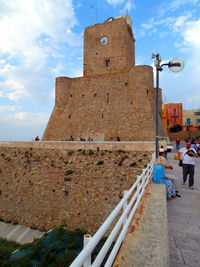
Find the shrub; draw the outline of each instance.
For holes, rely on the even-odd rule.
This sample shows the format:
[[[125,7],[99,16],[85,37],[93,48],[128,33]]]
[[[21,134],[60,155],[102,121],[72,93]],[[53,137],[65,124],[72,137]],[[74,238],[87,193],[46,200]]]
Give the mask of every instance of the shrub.
[[[73,179],[70,177],[64,177],[64,181],[71,181]]]
[[[178,124],[174,125],[174,126],[170,128],[170,132],[178,132],[182,130],[183,130],[183,129],[182,125]]]
[[[103,165],[104,163],[105,162],[101,160],[99,161],[98,161],[97,165]]]
[[[137,163],[135,162],[132,163],[128,166],[133,167],[137,165]]]
[[[75,171],[71,170],[67,170],[65,173],[66,176],[73,173]]]

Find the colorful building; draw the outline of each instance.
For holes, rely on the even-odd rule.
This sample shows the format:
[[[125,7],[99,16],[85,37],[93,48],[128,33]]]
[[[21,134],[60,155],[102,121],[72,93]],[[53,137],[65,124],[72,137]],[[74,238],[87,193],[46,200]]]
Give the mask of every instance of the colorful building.
[[[183,126],[196,128],[200,128],[200,110],[198,109],[192,109],[190,110],[183,110]]]
[[[182,118],[183,114],[182,103],[165,103],[167,104],[163,104],[162,109],[162,116],[163,122],[166,128],[166,131],[169,132],[169,129],[174,126],[178,124],[181,125],[183,124],[183,122]]]

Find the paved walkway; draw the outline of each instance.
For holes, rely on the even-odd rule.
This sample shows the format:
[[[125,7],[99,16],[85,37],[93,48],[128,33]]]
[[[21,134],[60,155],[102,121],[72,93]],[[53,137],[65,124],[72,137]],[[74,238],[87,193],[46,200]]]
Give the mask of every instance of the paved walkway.
[[[185,185],[182,185],[182,168],[178,166],[178,161],[174,161],[174,153],[168,153],[168,164],[174,166],[174,170],[166,172],[173,174],[178,178],[178,182],[180,187],[181,198],[177,198],[172,200],[168,200],[167,204],[168,216],[169,245],[170,261],[170,267],[179,267],[183,266],[192,267],[200,267],[200,158],[196,159],[194,190],[188,189],[188,180]]]
[[[16,242],[21,244],[30,243],[36,238],[41,238],[44,234],[46,232],[41,232],[22,225],[15,225],[7,223],[1,222],[0,223],[0,237],[9,240],[16,241]]]

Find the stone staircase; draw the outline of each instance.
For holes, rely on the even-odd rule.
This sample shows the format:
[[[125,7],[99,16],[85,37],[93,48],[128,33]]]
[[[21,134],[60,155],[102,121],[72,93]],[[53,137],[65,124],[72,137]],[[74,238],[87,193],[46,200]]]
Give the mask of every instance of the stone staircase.
[[[8,223],[0,222],[0,238],[3,238],[9,240],[14,241],[20,244],[31,243],[36,238],[40,238],[47,232],[40,232],[42,231],[32,229],[26,226],[20,225],[15,225]]]

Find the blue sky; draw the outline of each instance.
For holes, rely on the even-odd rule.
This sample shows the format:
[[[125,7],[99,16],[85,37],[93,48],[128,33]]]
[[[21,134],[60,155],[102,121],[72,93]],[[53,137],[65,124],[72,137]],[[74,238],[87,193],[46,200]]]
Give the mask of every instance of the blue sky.
[[[128,12],[132,19],[133,25],[133,32],[135,39],[136,65],[154,65],[151,57],[152,51],[161,55],[163,62],[167,62],[174,57],[181,57],[185,62],[185,67],[181,73],[171,73],[166,66],[160,76],[160,86],[163,90],[163,102],[182,102],[185,109],[200,108],[200,0],[142,0],[38,0],[0,0],[0,122],[0,140],[32,140],[37,134],[41,138],[54,106],[55,96],[55,78],[59,76],[77,77],[82,76],[83,56],[83,36],[84,28],[91,25],[92,11],[93,9],[93,23],[103,23],[108,17],[115,17]]]

